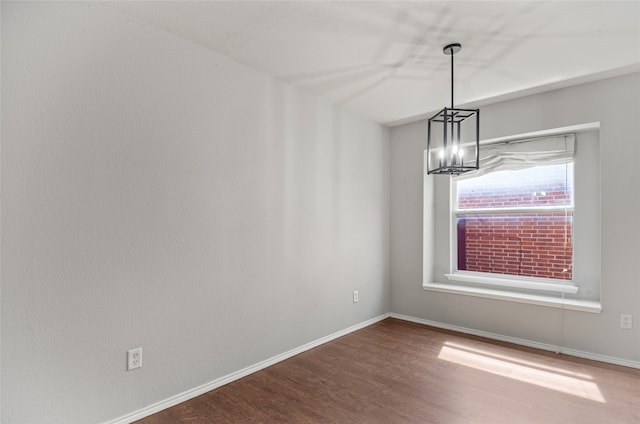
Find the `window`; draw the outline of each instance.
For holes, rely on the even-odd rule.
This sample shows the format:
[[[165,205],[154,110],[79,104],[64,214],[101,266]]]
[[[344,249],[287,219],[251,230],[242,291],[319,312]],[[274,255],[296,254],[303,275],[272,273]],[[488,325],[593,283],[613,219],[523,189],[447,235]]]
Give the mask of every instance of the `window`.
[[[495,171],[478,177],[464,179],[455,183],[454,213],[457,261],[457,271],[465,271],[556,280],[572,280],[573,256],[572,230],[573,214],[573,162],[563,164],[540,166],[518,170]]]
[[[600,230],[600,144],[599,123],[590,123],[481,142],[480,170],[450,178],[428,176],[425,171],[424,190],[423,287],[427,290],[499,299],[592,312],[600,312],[601,239]]]

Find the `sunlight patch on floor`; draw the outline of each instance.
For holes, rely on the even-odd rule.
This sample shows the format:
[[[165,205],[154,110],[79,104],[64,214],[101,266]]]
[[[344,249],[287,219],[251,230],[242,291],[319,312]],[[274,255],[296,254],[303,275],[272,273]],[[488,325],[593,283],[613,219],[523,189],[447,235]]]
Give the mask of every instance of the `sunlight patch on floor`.
[[[499,354],[494,352],[490,352],[456,343],[447,341],[443,345],[450,347],[470,352],[474,352],[481,355],[498,359],[513,363],[531,367],[578,378],[586,380],[592,380],[592,376],[588,374],[573,371],[562,368],[545,365],[539,362],[530,361]]]
[[[501,355],[447,342],[441,349],[438,358],[504,377],[530,384],[602,403],[606,402],[596,383],[589,381],[591,376],[527,361]]]

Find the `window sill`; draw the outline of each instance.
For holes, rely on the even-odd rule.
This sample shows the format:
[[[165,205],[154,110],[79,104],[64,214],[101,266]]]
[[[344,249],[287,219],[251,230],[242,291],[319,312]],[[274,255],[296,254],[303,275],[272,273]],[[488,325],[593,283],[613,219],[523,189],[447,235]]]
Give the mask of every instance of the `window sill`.
[[[594,313],[599,313],[603,310],[600,302],[596,301],[569,299],[558,297],[552,297],[548,295],[527,294],[507,291],[483,288],[458,286],[457,285],[437,283],[423,283],[424,290],[465,295],[500,300],[550,307]]]
[[[448,280],[462,282],[479,284],[493,286],[522,289],[575,294],[578,292],[578,287],[568,282],[560,280],[554,283],[543,282],[526,279],[505,278],[502,276],[496,276],[493,274],[482,274],[466,272],[457,272],[444,275]]]

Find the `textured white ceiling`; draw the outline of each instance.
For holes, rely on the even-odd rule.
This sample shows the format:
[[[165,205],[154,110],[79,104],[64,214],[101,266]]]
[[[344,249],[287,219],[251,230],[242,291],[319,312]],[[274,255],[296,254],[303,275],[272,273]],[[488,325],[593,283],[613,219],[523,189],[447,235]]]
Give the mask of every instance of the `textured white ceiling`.
[[[455,57],[455,106],[470,104],[480,105],[486,100],[541,91],[618,74],[640,70],[640,1],[557,1],[553,2],[527,1],[493,2],[471,1],[357,1],[276,1],[202,1],[144,1],[140,2],[114,2],[107,5],[213,50],[295,86],[339,104],[375,121],[391,125],[421,117],[450,104],[450,57],[442,54],[442,46],[457,41],[464,47]]]

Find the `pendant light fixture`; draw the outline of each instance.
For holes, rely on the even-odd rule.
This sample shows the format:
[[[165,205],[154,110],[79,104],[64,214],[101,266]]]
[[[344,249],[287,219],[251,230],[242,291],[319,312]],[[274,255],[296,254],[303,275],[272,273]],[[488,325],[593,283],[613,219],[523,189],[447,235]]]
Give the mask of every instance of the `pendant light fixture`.
[[[427,170],[428,174],[458,175],[465,172],[479,169],[479,109],[462,109],[454,107],[454,55],[461,50],[461,44],[453,43],[443,47],[443,53],[451,56],[451,107],[443,109],[428,120],[427,135]]]

